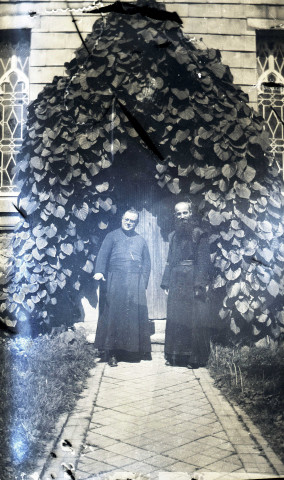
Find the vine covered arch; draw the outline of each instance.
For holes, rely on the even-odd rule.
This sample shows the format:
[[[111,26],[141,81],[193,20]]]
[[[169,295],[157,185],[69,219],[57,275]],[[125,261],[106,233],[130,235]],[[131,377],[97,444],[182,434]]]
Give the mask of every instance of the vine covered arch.
[[[60,323],[76,321],[83,286],[92,279],[96,254],[106,231],[112,227],[125,193],[132,186],[148,183],[170,202],[188,195],[194,199],[204,222],[210,227],[210,239],[214,274],[212,289],[220,300],[218,316],[230,326],[234,339],[242,341],[278,340],[284,326],[283,297],[283,272],[284,258],[283,235],[283,198],[281,194],[281,181],[266,155],[267,141],[262,119],[248,105],[248,96],[234,85],[229,68],[222,64],[220,52],[214,49],[200,50],[183,33],[178,15],[165,12],[162,5],[153,3],[147,10],[138,2],[136,6],[123,4],[120,13],[113,11],[95,22],[93,30],[66,69],[66,76],[54,78],[52,84],[46,86],[29,108],[26,134],[18,167],[18,183],[21,189],[20,208],[26,218],[19,224],[14,244],[15,270],[13,280],[2,296],[2,309],[11,325],[21,325],[22,331],[42,331]],[[63,304],[66,314],[64,320],[61,314]],[[128,180],[121,174],[126,171]]]

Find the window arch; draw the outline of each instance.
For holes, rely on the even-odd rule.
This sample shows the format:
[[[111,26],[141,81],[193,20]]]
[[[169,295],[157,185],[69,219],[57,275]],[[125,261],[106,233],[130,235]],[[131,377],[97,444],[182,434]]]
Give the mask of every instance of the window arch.
[[[29,100],[29,79],[28,75],[29,65],[30,37],[29,30],[5,30],[0,32],[0,156],[0,193],[13,192],[17,191],[14,181],[13,167],[15,166],[17,155],[21,147],[26,116],[26,110]]]
[[[264,31],[259,30],[256,35],[257,47],[258,89],[258,101],[259,111],[266,121],[267,127],[271,142],[271,152],[277,163],[280,171],[284,177],[284,31],[276,30]]]

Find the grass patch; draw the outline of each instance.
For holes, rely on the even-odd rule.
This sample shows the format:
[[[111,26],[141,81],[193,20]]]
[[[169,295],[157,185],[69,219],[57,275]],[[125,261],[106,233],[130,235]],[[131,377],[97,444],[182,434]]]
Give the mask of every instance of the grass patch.
[[[263,435],[280,458],[284,461],[284,439],[283,434],[284,412],[284,398],[283,394],[284,378],[284,346],[274,348],[246,347],[239,348],[225,347],[217,345],[212,347],[208,366],[210,372],[214,379],[216,384],[228,398],[242,407],[261,431]]]
[[[87,343],[83,334],[77,332],[67,331],[52,337],[45,335],[36,339],[22,338],[1,338],[0,353],[1,370],[0,385],[1,394],[0,411],[0,437],[6,441],[1,445],[0,456],[0,467],[1,473],[5,479],[14,480],[22,478],[21,472],[31,473],[44,450],[48,441],[52,438],[57,421],[61,414],[72,410],[79,395],[83,389],[90,369],[94,366],[95,354],[93,345]]]

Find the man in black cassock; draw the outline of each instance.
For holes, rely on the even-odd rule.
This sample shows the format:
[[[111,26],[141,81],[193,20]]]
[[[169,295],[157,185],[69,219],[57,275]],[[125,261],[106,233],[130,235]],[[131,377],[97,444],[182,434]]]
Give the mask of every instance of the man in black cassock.
[[[168,295],[165,346],[166,365],[185,365],[189,368],[197,368],[205,365],[208,359],[210,348],[210,337],[213,328],[207,291],[209,282],[210,270],[210,256],[208,236],[204,228],[193,221],[191,202],[181,202],[175,205],[175,231],[171,234],[170,239],[168,258],[163,277],[161,286]]]
[[[106,280],[106,292],[104,305],[100,312],[95,341],[95,347],[100,351],[104,351],[110,366],[116,366],[118,360],[137,360],[150,357],[151,353],[150,331],[148,319],[148,312],[146,298],[146,290],[149,278],[151,266],[149,251],[146,242],[135,230],[138,220],[138,211],[131,209],[123,214],[120,228],[107,234],[103,242],[97,257],[94,280]]]

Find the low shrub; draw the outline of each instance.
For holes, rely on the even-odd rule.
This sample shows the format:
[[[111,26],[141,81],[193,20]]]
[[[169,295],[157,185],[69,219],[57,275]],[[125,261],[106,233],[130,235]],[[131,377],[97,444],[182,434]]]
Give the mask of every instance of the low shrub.
[[[242,407],[249,415],[254,422],[260,429],[265,437],[278,455],[284,460],[284,441],[283,434],[284,412],[284,398],[283,394],[284,380],[284,345],[272,348],[264,347],[225,347],[218,345],[212,346],[208,367],[211,374],[215,380],[216,385],[223,391],[228,398]]]
[[[0,456],[0,470],[5,480],[13,480],[22,478],[21,472],[27,473],[33,469],[40,455],[44,451],[46,444],[52,437],[57,420],[61,414],[72,410],[79,395],[82,391],[90,369],[94,366],[95,354],[93,345],[87,343],[83,334],[71,331],[66,331],[52,337],[47,335],[41,336],[36,339],[26,338],[2,338],[0,352],[1,371],[0,382],[1,395],[0,410],[0,436],[6,441],[1,445]]]

